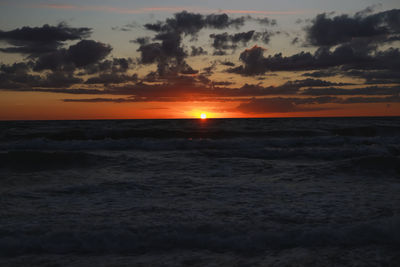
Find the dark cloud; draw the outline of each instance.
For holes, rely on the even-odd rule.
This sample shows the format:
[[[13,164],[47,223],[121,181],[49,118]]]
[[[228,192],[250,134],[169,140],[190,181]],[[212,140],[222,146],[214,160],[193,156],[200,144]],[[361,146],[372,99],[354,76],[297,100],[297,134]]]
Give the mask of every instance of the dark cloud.
[[[328,77],[332,77],[340,74],[341,73],[340,70],[335,69],[331,68],[331,69],[322,70],[311,72],[305,73],[301,75],[307,77],[319,78]]]
[[[220,61],[221,64],[225,66],[234,67],[235,65],[236,64],[230,61]]]
[[[155,97],[137,97],[115,98],[106,98],[100,97],[102,98],[82,98],[64,99],[61,101],[68,102],[76,102],[97,103],[108,102],[115,103],[138,102],[201,102],[232,102],[249,101],[249,99],[237,98],[204,98],[182,97],[177,98],[175,97],[161,97],[163,98]],[[164,109],[163,107],[158,109]]]
[[[24,27],[9,31],[0,31],[0,40],[12,46],[0,49],[1,52],[12,53],[18,53],[27,54],[32,56],[36,56],[40,54],[54,51],[62,45],[66,41],[77,40],[91,36],[91,28],[74,28],[70,27],[64,23],[61,23],[56,26],[51,26],[46,24],[41,27]]]
[[[73,71],[76,67],[79,68],[87,66],[91,64],[97,63],[106,57],[112,50],[111,46],[107,45],[103,43],[90,40],[82,40],[76,44],[71,46],[67,49],[59,49],[53,52],[47,53],[42,55],[38,57],[34,67],[35,71],[49,70],[58,71],[64,70],[65,71]]]
[[[382,6],[382,4],[375,4],[377,5],[372,5],[367,7],[364,9],[360,11],[356,12],[355,17],[363,17],[370,14],[374,12],[377,8]]]
[[[271,36],[279,32],[259,32],[255,31],[231,32],[227,28],[239,28],[247,21],[255,21],[263,25],[273,26],[277,23],[273,20],[248,17],[232,18],[225,14],[203,15],[184,11],[176,14],[171,18],[152,24],[146,24],[145,28],[154,32],[152,37],[137,38],[131,42],[136,44],[140,57],[134,60],[130,58],[106,58],[112,53],[112,47],[104,43],[83,39],[90,35],[91,30],[87,28],[71,28],[63,24],[52,28],[67,32],[71,30],[70,35],[35,39],[27,35],[23,39],[20,32],[41,32],[37,29],[53,27],[46,25],[40,28],[31,28],[27,27],[7,32],[0,32],[0,39],[10,46],[3,49],[29,49],[40,52],[29,52],[25,62],[8,65],[0,64],[0,89],[5,90],[58,93],[83,95],[90,94],[96,98],[88,99],[65,99],[66,102],[113,102],[117,103],[159,101],[232,101],[243,102],[236,109],[244,113],[303,112],[321,110],[320,104],[381,103],[398,103],[400,91],[399,86],[371,86],[371,84],[399,84],[400,58],[400,49],[383,47],[378,41],[378,37],[385,42],[396,39],[399,27],[398,18],[399,13],[395,10],[373,14],[368,9],[353,16],[344,16],[321,15],[315,19],[307,30],[309,42],[319,47],[313,52],[302,52],[287,56],[281,54],[267,55],[267,49],[257,46],[247,49],[240,54],[238,66],[229,61],[209,60],[210,66],[197,70],[188,64],[188,57],[208,54],[204,47],[185,44],[183,40],[195,40],[202,29],[218,29],[219,31],[210,35],[213,41],[214,55],[224,55],[252,42],[268,43]],[[257,79],[268,79],[272,71],[301,71],[306,79],[291,80],[276,86],[266,86],[259,80],[254,79],[256,84],[235,85],[230,78],[213,80],[212,75],[218,71],[217,63],[229,67],[228,72],[249,76],[258,75]],[[338,21],[358,21],[360,29],[369,25],[378,25],[368,38],[361,33],[338,32],[338,41],[331,41],[311,30],[313,26],[325,23],[337,25]],[[320,77],[340,76],[363,79],[369,87],[346,89],[349,83],[332,82],[318,79]],[[157,68],[143,77],[139,77],[131,72],[132,66],[154,64]],[[64,42],[78,40],[68,47]],[[105,95],[116,97],[99,97]],[[370,42],[372,36],[375,41]]]
[[[106,85],[111,84],[117,84],[129,82],[134,82],[138,81],[138,77],[136,74],[132,75],[119,74],[115,73],[103,73],[98,76],[87,79],[85,83],[88,84],[102,84]]]
[[[296,24],[300,24],[303,23],[303,19],[300,19],[300,18],[295,21]]]
[[[74,84],[78,84],[83,82],[83,80],[79,78],[72,76],[74,75],[70,73],[58,72],[54,72],[47,74],[45,78],[41,79],[40,81],[35,84],[31,84],[36,87],[57,88],[67,88]]]
[[[210,14],[212,15],[207,15],[205,18],[205,26],[210,28],[221,29],[227,28],[232,26],[237,28],[244,25],[246,18],[246,17],[233,18],[229,18],[229,16],[225,14]]]
[[[23,89],[30,90],[36,87],[39,88],[63,88],[68,87],[74,84],[78,84],[83,82],[83,80],[74,76],[72,73],[62,72],[57,71],[48,73],[44,75],[32,74],[30,73],[31,71],[29,64],[21,63],[15,63],[12,65],[0,65],[0,89],[19,90]]]
[[[320,87],[337,86],[348,85],[341,83],[334,83],[327,81],[312,79],[306,79],[304,80],[299,80],[289,81],[279,86],[272,86],[264,87],[260,85],[245,84],[241,88],[237,89],[231,89],[227,92],[225,92],[224,96],[256,96],[279,95],[293,95],[299,93],[301,88],[308,87]]]
[[[218,29],[222,29],[230,27],[239,27],[245,24],[246,17],[235,18],[231,18],[225,14],[216,14],[204,15],[196,13],[192,13],[185,11],[181,11],[183,12],[176,13],[173,18],[169,18],[162,22],[160,21],[156,23],[152,24],[145,24],[144,27],[149,30],[157,32],[175,32],[182,33],[188,35],[195,35],[204,28]]]
[[[30,68],[29,64],[23,63],[15,63],[11,65],[6,65],[2,64],[0,67],[0,89],[5,89],[16,90],[24,88],[31,88],[31,84],[35,84],[39,82],[42,78],[38,75],[29,74]]]
[[[213,62],[212,62],[210,66],[203,68],[203,73],[201,74],[208,76],[212,75],[217,66],[217,62],[215,61]]]
[[[155,62],[165,56],[165,55],[162,49],[162,45],[159,43],[150,43],[152,44],[141,45],[139,49],[137,50],[141,52],[141,63],[146,64],[150,64]]]
[[[180,69],[180,73],[183,74],[196,74],[200,71],[196,70],[195,71],[192,67],[185,63],[186,64],[181,65],[179,69]]]
[[[239,45],[246,46],[248,42],[253,41],[261,41],[266,44],[268,44],[270,40],[271,33],[267,32],[256,32],[253,30],[250,31],[237,33],[233,34],[229,34],[226,32],[218,34],[210,34],[210,38],[213,39],[212,47],[216,49],[214,55],[223,55],[227,53],[223,50],[235,50]]]
[[[305,112],[310,111],[323,110],[323,108],[307,107],[299,106],[304,103],[298,103],[300,99],[286,98],[267,98],[259,99],[255,98],[247,102],[243,103],[236,107],[236,110],[245,113],[249,114],[253,113],[257,114],[270,113],[278,113],[301,112]]]
[[[347,71],[345,74],[352,77],[365,79],[366,84],[400,84],[400,74],[398,70],[374,70],[370,71],[350,70],[352,71]]]
[[[358,97],[342,98],[326,96],[325,97],[303,98],[284,98],[280,97],[270,98],[263,98],[259,99],[255,98],[204,98],[182,97],[138,97],[116,98],[82,98],[64,99],[61,101],[68,102],[103,103],[105,102],[118,103],[141,102],[191,102],[195,101],[220,102],[243,102],[237,107],[228,111],[239,111],[246,114],[282,113],[297,112],[309,112],[313,111],[335,109],[333,108],[317,106],[314,105],[327,104],[358,104],[381,103],[400,103],[400,96],[376,97]]]
[[[118,72],[103,74],[84,80],[75,77],[70,73],[54,71],[43,76],[29,74],[30,70],[29,65],[21,63],[10,65],[0,65],[0,88],[8,90],[39,92],[47,92],[79,95],[83,94],[100,95],[125,95],[130,97],[123,98],[66,99],[67,102],[113,102],[117,103],[130,102],[145,102],[152,101],[165,102],[188,101],[229,101],[244,102],[238,106],[237,110],[248,114],[267,113],[305,112],[327,109],[316,105],[329,104],[376,103],[400,103],[400,87],[369,87],[354,89],[345,89],[333,87],[347,85],[342,83],[336,83],[315,79],[308,79],[289,81],[279,86],[271,86],[265,87],[259,84],[246,84],[238,88],[228,88],[232,83],[228,81],[212,81],[201,73],[188,76],[182,75],[166,78],[162,84],[158,73],[149,73],[148,81],[153,79],[159,83],[146,83],[135,75],[129,75]],[[70,85],[83,83],[90,84],[105,84],[104,89],[67,89]],[[253,98],[254,97],[287,95],[292,97]],[[336,96],[352,96],[359,95],[360,97],[340,98]],[[385,97],[365,97],[381,95]],[[318,97],[303,97],[307,95]],[[131,84],[120,85],[127,82]]]
[[[225,81],[217,82],[215,81],[211,83],[213,84],[211,85],[216,86],[229,86],[234,84],[233,82]]]
[[[400,103],[400,96],[398,95],[393,95],[395,96],[379,97],[352,97],[344,99],[343,99],[340,101],[338,101],[342,104],[354,104],[373,103]]]
[[[183,47],[181,43],[182,39],[181,34],[175,31],[165,32],[161,32],[156,35],[154,39],[162,42],[157,42],[140,45],[138,50],[141,54],[140,63],[145,64],[150,64],[157,63],[158,71],[159,76],[165,76],[172,73],[173,71],[180,72],[180,66],[187,65],[187,63],[183,60],[188,56]]]
[[[263,54],[266,49],[263,48],[258,46],[254,46],[254,47],[250,49],[246,49],[245,51],[241,53],[240,58],[240,60],[246,65],[233,68],[229,69],[228,72],[236,73],[246,75],[256,75],[266,73],[267,69],[265,65],[265,59],[263,55]]]
[[[227,52],[222,50],[214,50],[213,52],[213,56],[223,56],[227,55]]]
[[[279,95],[287,95],[296,94],[299,90],[301,87],[294,85],[284,84],[280,86],[271,86],[265,87],[260,85],[248,84],[247,83],[238,89],[230,89],[230,91],[224,91],[225,95],[223,96],[256,96]]]
[[[249,114],[281,113],[298,112],[307,112],[332,109],[328,107],[315,106],[315,105],[328,104],[355,104],[378,103],[400,103],[400,96],[379,97],[359,97],[341,98],[329,96],[314,97],[308,98],[284,98],[280,97],[268,98],[252,98],[252,99],[240,104],[236,109],[238,111]]]
[[[212,46],[216,49],[221,50],[233,49],[237,47],[236,46],[227,44],[230,42],[230,37],[226,31],[225,33],[217,34],[211,34],[210,36],[213,40]],[[254,34],[254,31],[250,31],[251,35]],[[251,39],[251,36],[250,37]]]
[[[234,83],[227,81],[221,81],[217,82],[209,80],[205,75],[197,75],[192,77],[179,76],[172,79],[168,79],[167,83],[151,85],[143,83],[138,83],[134,85],[129,85],[109,87],[108,89],[111,94],[129,94],[141,97],[177,97],[185,95],[194,95],[198,97],[234,97],[280,95],[289,95],[296,94],[304,87],[319,86],[317,87],[339,85],[340,84],[319,80],[308,79],[304,80],[298,80],[286,83],[279,86],[270,86],[266,87],[259,85],[246,84],[239,88],[227,88]],[[156,77],[157,79],[157,74],[153,73],[147,80],[149,82],[153,82]]]
[[[141,64],[157,64],[157,71],[160,78],[163,78],[169,75],[184,74],[192,74],[197,73],[188,64],[185,59],[190,55],[194,56],[207,54],[203,48],[193,46],[191,53],[186,51],[182,44],[183,35],[190,35],[195,36],[202,28],[222,29],[230,27],[237,27],[244,24],[245,18],[231,18],[225,14],[219,14],[203,15],[184,11],[175,14],[173,18],[169,18],[162,22],[160,21],[153,24],[146,24],[145,28],[157,33],[153,39],[155,42],[148,42],[148,39],[142,38],[136,39],[135,42],[139,44],[140,60]]]
[[[302,91],[302,94],[305,95],[319,96],[324,95],[396,95],[400,94],[400,88],[399,86],[391,87],[385,87],[371,86],[373,87],[368,87],[352,89],[332,88],[323,88],[325,89],[317,88],[310,88]]]
[[[117,26],[110,28],[115,31],[129,32],[136,28],[138,28],[141,26],[136,22],[133,22],[126,24],[122,26]]]
[[[191,46],[191,51],[190,55],[193,56],[207,55],[209,53],[201,47],[199,47]]]
[[[321,87],[336,86],[340,86],[351,85],[353,84],[345,83],[339,83],[331,82],[323,80],[315,79],[308,78],[308,79],[299,80],[289,81],[284,84],[286,86],[291,86],[300,88],[305,87]]]
[[[331,17],[325,13],[317,15],[315,19],[312,21],[312,25],[306,29],[307,33],[307,40],[311,45],[320,46],[330,46],[353,41],[357,38],[367,38],[369,42],[374,41],[380,42],[385,40],[387,41],[390,36],[400,34],[400,9],[394,9],[374,14],[370,14],[371,10],[367,12],[358,12],[355,16],[343,15]]]
[[[30,68],[29,64],[20,62],[21,63],[14,63],[11,65],[0,64],[0,70],[2,73],[11,74],[23,73],[23,74],[27,73],[30,69]]]
[[[149,44],[151,40],[150,37],[140,37],[133,40],[130,40],[130,43],[135,43],[141,45],[145,45]]]
[[[83,40],[74,45],[70,46],[67,52],[68,54],[68,59],[72,61],[77,67],[82,67],[99,61],[103,59],[110,54],[112,50],[111,46],[107,45],[103,43],[90,40]]]
[[[107,102],[118,103],[137,102],[144,102],[148,101],[146,99],[128,98],[91,98],[87,99],[64,99],[61,101],[66,102],[76,102],[95,103],[103,103]]]
[[[249,17],[247,18],[252,19],[259,23],[259,24],[269,26],[275,26],[277,25],[277,21],[275,19],[263,18],[255,18]]]
[[[248,20],[256,20],[260,23],[271,25],[275,25],[275,21],[266,18],[262,19],[256,19],[249,17],[232,18],[225,14],[216,14],[204,15],[196,13],[192,13],[184,11],[175,14],[172,18],[168,18],[164,21],[159,21],[155,23],[144,24],[144,27],[148,30],[157,32],[151,43],[148,38],[139,38],[131,42],[139,43],[140,61],[143,64],[157,64],[159,77],[163,77],[180,73],[187,73],[187,68],[180,68],[180,66],[187,66],[188,64],[185,59],[189,56],[203,55],[207,53],[203,48],[192,46],[190,51],[186,51],[182,43],[183,36],[191,35],[194,41],[199,31],[206,28],[211,29],[224,29],[233,27],[238,28],[243,25]],[[215,49],[212,55],[226,55],[228,49],[235,49],[239,43],[245,45],[251,40],[258,40],[268,44],[271,33],[266,32],[260,33],[252,31],[233,34],[224,33],[210,35],[214,40],[213,46]]]
[[[358,69],[349,70],[337,68],[332,68],[313,72],[303,73],[302,76],[309,77],[319,78],[326,77],[330,77],[339,75],[342,76],[346,76],[354,78],[364,79],[366,84],[400,84],[400,78],[399,71],[395,69],[393,70],[384,70],[386,69],[380,70],[356,70]]]
[[[226,32],[219,34],[210,34],[210,38],[212,38],[213,42],[212,46],[216,49],[220,49],[224,50],[229,49],[234,49],[237,47],[237,43],[242,42],[243,45],[245,45],[253,38],[255,31],[253,30],[251,31],[233,34],[229,34]]]
[[[294,45],[298,44],[300,42],[300,38],[298,37],[296,37],[292,39],[291,44]]]
[[[115,73],[122,73],[126,72],[131,68],[134,63],[133,59],[129,58],[114,58],[111,60],[104,60],[94,64],[91,64],[85,67],[85,70],[87,74],[91,74],[108,72]]]
[[[341,66],[343,70],[357,69],[362,70],[377,70],[381,69],[400,70],[400,50],[396,48],[390,48],[384,51],[376,50],[371,51],[364,49],[345,44],[337,47],[331,51],[329,48],[320,48],[313,54],[306,52],[302,52],[288,57],[284,56],[280,53],[272,56],[264,57],[264,48],[256,46],[241,53],[240,58],[244,65],[234,68],[229,69],[228,72],[236,73],[244,75],[258,75],[263,74],[268,71],[292,71],[313,70],[324,69],[334,67]]]
[[[17,63],[10,65],[0,65],[0,89],[34,90],[38,88],[67,88],[75,84],[80,84],[84,82],[82,78],[75,77],[74,72],[78,68],[82,71],[81,75],[107,72],[108,74],[103,74],[98,77],[92,78],[89,83],[94,83],[97,78],[98,83],[107,83],[106,80],[110,81],[112,80],[121,82],[122,80],[131,81],[135,80],[125,75],[117,75],[117,73],[126,72],[132,60],[121,58],[116,58],[111,61],[107,60],[101,61],[111,52],[111,47],[102,43],[88,40],[83,40],[71,46],[67,49],[61,48],[55,51],[40,55],[39,57],[26,63]],[[38,73],[45,70],[42,74]]]

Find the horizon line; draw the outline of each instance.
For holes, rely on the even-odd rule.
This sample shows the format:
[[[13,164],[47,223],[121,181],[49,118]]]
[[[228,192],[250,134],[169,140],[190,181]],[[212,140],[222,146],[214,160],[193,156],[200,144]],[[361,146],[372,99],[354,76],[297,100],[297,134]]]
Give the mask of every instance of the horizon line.
[[[327,115],[327,116],[290,116],[260,117],[217,117],[204,119],[207,120],[212,120],[235,119],[296,119],[325,118],[396,118],[400,118],[400,115],[384,115],[386,116],[378,115],[370,115],[348,116],[331,116]],[[91,118],[73,119],[10,119],[12,120],[4,119],[0,119],[0,122],[5,122],[38,121],[98,121],[121,120],[194,120],[205,121],[203,119],[196,117],[191,118],[133,118],[129,119],[119,118],[97,118],[89,119]]]

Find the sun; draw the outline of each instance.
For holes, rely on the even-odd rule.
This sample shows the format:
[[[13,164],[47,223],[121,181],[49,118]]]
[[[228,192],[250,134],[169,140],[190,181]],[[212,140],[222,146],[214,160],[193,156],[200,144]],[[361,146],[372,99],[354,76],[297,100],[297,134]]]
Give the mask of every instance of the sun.
[[[200,116],[201,119],[206,119],[207,117],[208,116],[204,113],[203,112]]]

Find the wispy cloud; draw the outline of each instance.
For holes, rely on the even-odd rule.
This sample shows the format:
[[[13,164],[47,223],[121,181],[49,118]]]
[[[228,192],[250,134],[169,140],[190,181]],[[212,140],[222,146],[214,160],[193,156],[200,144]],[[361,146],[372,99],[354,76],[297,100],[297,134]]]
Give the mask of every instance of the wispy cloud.
[[[235,14],[251,14],[270,15],[294,15],[306,13],[308,12],[303,10],[283,11],[272,11],[254,10],[237,10],[225,9],[223,10],[219,10],[220,13]]]
[[[124,14],[139,14],[157,12],[178,12],[184,10],[193,11],[199,8],[187,7],[154,7],[132,8],[115,7],[109,6],[85,6],[65,4],[41,4],[34,7],[38,8],[61,9],[67,10],[90,11],[95,11],[108,12]]]
[[[33,7],[39,8],[58,9],[70,10],[85,11],[94,11],[109,12],[123,14],[143,14],[157,12],[179,12],[184,10],[192,12],[211,13],[243,14],[273,15],[293,15],[307,13],[303,10],[283,11],[251,10],[241,10],[225,9],[221,10],[203,8],[199,7],[179,6],[172,7],[162,6],[135,8],[128,8],[108,6],[90,6],[86,5],[86,6],[66,4],[41,4]]]

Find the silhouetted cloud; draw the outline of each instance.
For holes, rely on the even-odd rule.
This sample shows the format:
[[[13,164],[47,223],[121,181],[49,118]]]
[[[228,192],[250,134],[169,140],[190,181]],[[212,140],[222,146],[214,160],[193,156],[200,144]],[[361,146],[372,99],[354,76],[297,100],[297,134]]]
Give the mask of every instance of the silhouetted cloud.
[[[56,26],[51,26],[46,24],[41,27],[24,27],[9,31],[0,31],[0,40],[12,46],[4,48],[0,48],[0,52],[11,53],[16,53],[27,54],[32,56],[36,56],[45,53],[54,51],[62,45],[66,41],[83,39],[90,36],[93,31],[89,28],[74,28],[70,27],[64,23],[61,23]]]
[[[353,85],[349,83],[338,83],[326,81],[325,80],[315,79],[308,78],[308,79],[299,80],[289,81],[284,84],[284,85],[289,86],[294,86],[299,88],[306,87],[323,87],[334,86],[338,86]]]
[[[275,113],[303,112],[321,110],[325,108],[317,107],[307,107],[299,106],[304,103],[298,103],[299,99],[287,98],[268,98],[258,99],[254,98],[248,102],[242,103],[236,108],[236,110],[245,113],[249,114],[254,113],[256,114]]]
[[[111,46],[107,45],[103,43],[90,40],[83,40],[74,45],[70,46],[67,52],[68,54],[68,59],[72,61],[76,65],[74,66],[80,67],[88,65],[99,61],[105,58],[112,50]]]
[[[84,70],[85,71],[79,74],[81,75],[87,74],[108,73],[123,73],[128,71],[134,64],[134,60],[130,58],[114,58],[111,60],[105,60],[85,66]]]
[[[340,74],[341,73],[340,70],[331,68],[330,69],[314,71],[315,72],[308,72],[301,75],[307,77],[319,78],[328,77],[332,77]]]
[[[138,28],[141,26],[136,22],[133,22],[126,24],[120,27],[118,26],[112,27],[111,29],[115,31],[129,32],[136,28]]]
[[[331,46],[343,43],[354,41],[355,38],[367,38],[369,42],[373,41],[380,42],[389,40],[390,36],[400,34],[400,9],[394,9],[374,14],[369,14],[372,10],[357,13],[353,16],[343,15],[331,17],[325,13],[317,15],[313,21],[311,26],[307,28],[307,40],[310,44],[318,46]]]
[[[340,75],[341,76],[347,76],[353,78],[357,78],[364,79],[366,84],[399,84],[400,80],[399,71],[395,69],[391,70],[391,69],[387,70],[383,69],[379,70],[356,70],[358,69],[349,70],[338,68],[328,68],[330,69],[316,71],[312,72],[308,72],[301,75],[307,77],[321,78],[324,77],[331,77]]]
[[[353,70],[345,72],[344,74],[348,76],[353,77],[365,79],[366,84],[396,84],[394,83],[400,84],[400,78],[399,71],[395,69],[396,70],[373,70],[369,71],[365,70],[363,71],[357,70]]]
[[[400,70],[400,50],[397,48],[390,48],[383,51],[377,50],[371,51],[359,49],[351,45],[341,45],[332,50],[328,48],[320,48],[313,54],[307,52],[303,52],[290,56],[283,56],[279,53],[272,56],[264,57],[264,48],[256,46],[241,53],[240,58],[244,65],[234,68],[229,69],[228,72],[246,75],[256,75],[263,74],[268,71],[290,71],[313,70],[323,69],[340,66],[344,69],[377,70],[381,69]]]
[[[249,16],[248,19],[252,19],[259,23],[259,24],[269,26],[275,26],[277,25],[277,21],[275,19],[263,18],[254,18]]]
[[[59,49],[53,52],[47,53],[39,56],[35,63],[34,70],[37,71],[46,70],[46,69],[55,71],[56,70],[67,70],[71,71],[78,67],[78,68],[87,66],[98,62],[108,56],[112,50],[111,46],[107,45],[103,43],[90,40],[82,40],[76,44],[71,46],[67,49]]]
[[[93,103],[108,102],[120,103],[127,102],[223,101],[242,102],[236,109],[244,113],[303,112],[325,109],[324,104],[383,103],[399,103],[400,88],[391,84],[400,84],[400,48],[381,45],[399,38],[399,10],[392,10],[373,14],[371,9],[367,9],[352,16],[335,16],[324,14],[317,16],[306,30],[308,42],[317,47],[314,52],[300,52],[290,55],[279,53],[269,56],[266,48],[254,46],[241,52],[238,64],[229,57],[223,60],[202,57],[209,65],[199,65],[198,71],[189,64],[190,57],[207,55],[207,48],[193,43],[199,37],[198,33],[204,29],[217,32],[206,32],[212,40],[210,53],[217,55],[226,55],[253,42],[269,43],[271,36],[280,33],[267,30],[239,31],[240,27],[248,20],[266,26],[274,26],[276,21],[265,18],[255,18],[248,16],[233,18],[225,14],[204,15],[184,11],[162,21],[145,25],[146,29],[152,31],[152,36],[137,38],[129,42],[135,44],[140,56],[136,59],[111,57],[112,47],[102,42],[85,39],[92,33],[90,28],[72,28],[64,24],[56,26],[26,27],[9,31],[0,31],[0,40],[9,46],[0,51],[22,53],[28,55],[23,62],[11,64],[0,64],[0,90],[58,93],[74,95],[93,95],[93,98],[63,99],[67,102],[89,102]],[[297,71],[306,79],[292,79],[275,86],[265,86],[276,80],[267,81],[271,75],[282,75],[278,71]],[[219,76],[220,65],[229,67],[225,72],[255,77],[247,77],[236,86],[234,77]],[[341,76],[354,79],[358,84],[322,80],[317,78]],[[138,75],[132,73],[133,67],[140,68],[151,64],[157,68]],[[339,27],[330,32],[337,39],[319,32],[334,26]],[[347,30],[339,31],[344,25],[350,25]]]
[[[74,84],[78,84],[83,82],[83,80],[79,78],[72,76],[74,75],[70,73],[58,72],[52,72],[44,76],[46,77],[42,79],[35,84],[31,84],[36,87],[57,88],[63,88],[67,87],[67,88]]]
[[[223,50],[235,50],[239,44],[242,46],[246,46],[248,42],[253,41],[261,41],[266,44],[268,44],[270,40],[271,33],[267,32],[257,32],[253,30],[250,31],[237,33],[233,34],[229,34],[226,32],[218,34],[210,34],[210,38],[213,39],[212,47],[215,49],[214,55],[224,55],[226,52]]]
[[[130,43],[135,43],[141,45],[146,45],[150,43],[151,39],[150,37],[140,37],[133,40],[130,40]]]
[[[237,18],[232,18],[225,14],[215,14],[205,15],[184,11],[174,14],[173,18],[168,18],[163,21],[159,21],[155,23],[149,23],[144,25],[145,29],[155,32],[156,34],[151,42],[148,37],[138,38],[130,42],[139,44],[140,59],[140,63],[145,64],[157,64],[157,71],[159,76],[162,77],[179,73],[187,73],[187,67],[182,70],[179,66],[189,66],[185,59],[189,56],[205,55],[208,52],[202,47],[191,46],[191,51],[187,51],[182,43],[183,36],[192,36],[192,41],[196,39],[200,30],[205,29],[222,29],[233,28],[237,29],[242,26],[247,21],[252,20],[264,25],[275,25],[277,21],[266,18],[259,19],[248,16],[244,16]],[[209,36],[215,40],[213,44],[214,50],[213,55],[226,55],[226,49],[235,49],[240,42],[244,46],[251,40],[258,40],[268,44],[271,33],[266,31],[262,32],[249,31],[232,34],[225,33],[217,34],[212,34]]]
[[[400,96],[377,97],[356,97],[342,98],[329,96],[325,96],[306,98],[284,98],[280,97],[268,98],[254,98],[244,102],[237,106],[235,110],[248,114],[282,113],[297,112],[307,112],[332,109],[334,108],[323,106],[317,106],[323,104],[339,104],[343,105],[348,104],[356,104],[379,103],[400,103]]]
[[[317,88],[309,88],[305,90],[302,91],[302,94],[305,95],[319,96],[322,95],[396,95],[400,94],[400,88],[399,86],[389,87],[382,87],[375,86],[371,87],[368,87],[352,89],[332,88],[323,88],[325,89]]]
[[[400,96],[398,95],[393,95],[395,96],[379,97],[352,97],[344,99],[343,99],[339,102],[342,104],[352,104],[379,103],[400,103]]]
[[[138,38],[132,42],[139,44],[140,60],[141,64],[151,64],[156,63],[158,75],[161,77],[178,73],[187,73],[191,68],[185,60],[189,56],[205,55],[207,51],[201,47],[191,46],[191,52],[185,50],[182,44],[182,40],[183,36],[190,35],[195,38],[199,31],[205,28],[214,29],[224,29],[232,27],[237,28],[244,25],[245,21],[252,17],[246,17],[232,18],[225,14],[215,14],[205,15],[184,11],[174,14],[173,18],[168,18],[164,21],[159,21],[156,23],[148,23],[143,26],[148,30],[156,32],[153,42],[150,42],[148,38]],[[241,42],[245,44],[248,40],[256,36],[254,30],[247,33],[238,33],[228,37],[229,41],[235,44]],[[257,33],[257,38],[266,42],[269,37],[265,34]],[[218,54],[223,55],[226,53],[220,48]],[[264,18],[263,23],[273,23]],[[214,47],[218,46],[218,41],[215,41]],[[219,39],[219,36],[215,35],[215,39]],[[215,56],[218,52],[214,51]],[[179,66],[185,66],[183,69]]]
[[[138,77],[137,74],[129,75],[113,73],[103,73],[98,76],[87,79],[85,83],[88,84],[102,84],[106,85],[111,84],[119,84],[129,82],[134,82],[138,81]]]
[[[162,22],[153,23],[145,24],[144,27],[149,30],[157,32],[175,32],[182,33],[188,35],[194,35],[198,33],[201,29],[205,28],[218,29],[222,29],[230,27],[239,27],[243,25],[247,17],[231,18],[226,14],[216,14],[204,15],[196,13],[186,12],[188,11],[181,11],[183,12],[176,13],[173,18],[169,18]]]
[[[199,47],[191,46],[191,51],[190,55],[193,56],[207,55],[209,53],[201,47]]]
[[[222,65],[231,67],[235,66],[235,63],[234,63],[230,61],[220,61],[220,62]]]

